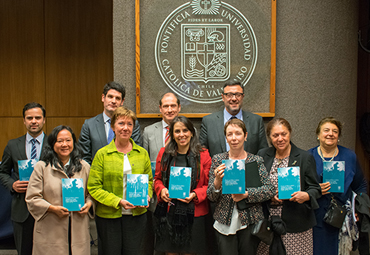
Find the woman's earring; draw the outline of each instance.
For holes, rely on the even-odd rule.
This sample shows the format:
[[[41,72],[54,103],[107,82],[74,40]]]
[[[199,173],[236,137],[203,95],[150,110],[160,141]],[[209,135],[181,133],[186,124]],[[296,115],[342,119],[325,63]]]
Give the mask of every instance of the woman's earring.
[[[317,140],[319,140],[319,137],[317,137]]]

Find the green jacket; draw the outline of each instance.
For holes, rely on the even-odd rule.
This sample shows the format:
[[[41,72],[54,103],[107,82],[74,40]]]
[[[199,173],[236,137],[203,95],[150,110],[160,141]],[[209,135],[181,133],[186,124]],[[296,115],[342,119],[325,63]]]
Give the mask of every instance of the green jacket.
[[[118,218],[122,216],[121,207],[119,203],[123,196],[123,175],[124,153],[118,152],[114,140],[112,142],[98,151],[95,156],[91,166],[87,187],[90,194],[97,202],[96,211],[96,215],[103,218]],[[130,162],[133,174],[149,174],[149,187],[148,192],[150,197],[152,197],[153,191],[153,178],[151,168],[151,164],[148,153],[145,149],[135,144],[135,142],[130,138],[133,148],[127,155]],[[140,208],[138,207],[132,210],[133,216],[140,215],[146,212],[146,208]]]

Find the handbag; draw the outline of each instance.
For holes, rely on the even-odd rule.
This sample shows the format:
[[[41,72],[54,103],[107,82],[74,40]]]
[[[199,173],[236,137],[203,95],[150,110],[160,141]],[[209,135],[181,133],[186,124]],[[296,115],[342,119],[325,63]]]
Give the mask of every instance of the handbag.
[[[268,245],[271,245],[273,238],[273,233],[271,229],[271,221],[265,218],[256,223],[253,227],[252,231],[252,235],[256,236],[263,242]]]
[[[343,224],[347,212],[344,206],[343,206],[332,196],[329,207],[325,215],[323,220],[328,224],[332,226],[337,228],[341,228]]]

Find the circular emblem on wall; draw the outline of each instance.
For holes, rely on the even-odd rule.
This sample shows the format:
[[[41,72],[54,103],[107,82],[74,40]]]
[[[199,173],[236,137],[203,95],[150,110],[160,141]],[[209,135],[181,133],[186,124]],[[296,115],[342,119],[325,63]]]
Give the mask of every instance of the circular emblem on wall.
[[[163,22],[157,34],[155,45],[155,59],[158,70],[165,83],[177,94],[191,101],[199,103],[213,103],[221,101],[222,88],[225,82],[230,79],[241,82],[245,86],[253,74],[257,61],[257,41],[252,27],[246,18],[240,11],[229,4],[216,0],[193,0],[176,8]]]

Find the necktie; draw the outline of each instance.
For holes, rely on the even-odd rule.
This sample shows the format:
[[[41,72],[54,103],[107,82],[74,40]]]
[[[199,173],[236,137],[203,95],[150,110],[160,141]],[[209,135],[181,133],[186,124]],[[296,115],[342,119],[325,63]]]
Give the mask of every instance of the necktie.
[[[166,146],[169,140],[169,136],[170,138],[169,133],[169,126],[166,127],[165,142],[165,146]]]
[[[31,159],[36,159],[37,156],[36,145],[37,140],[35,139],[31,139],[32,146],[31,149]]]
[[[236,119],[238,118],[236,116],[232,116],[232,118],[231,116],[229,120]]]
[[[108,137],[107,140],[108,144],[112,141],[115,135],[110,125],[109,125]],[[106,121],[110,124],[111,124],[111,119],[109,119]]]

